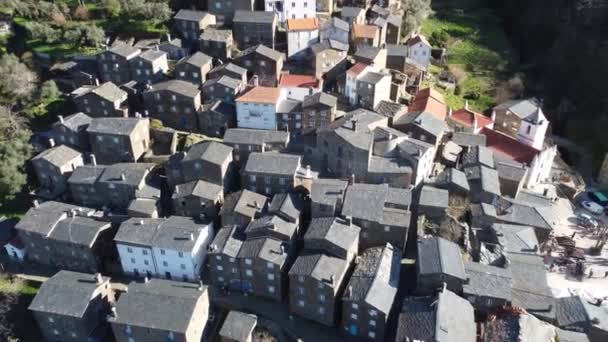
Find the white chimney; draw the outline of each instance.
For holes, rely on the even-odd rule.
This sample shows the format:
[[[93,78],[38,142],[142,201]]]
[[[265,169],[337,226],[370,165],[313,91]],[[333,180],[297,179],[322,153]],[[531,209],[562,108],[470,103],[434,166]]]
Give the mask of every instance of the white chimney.
[[[190,241],[194,241],[194,234],[192,233],[190,233],[189,237]]]
[[[103,278],[101,274],[102,273],[96,273],[95,275],[95,279],[97,284],[102,284],[103,282]]]
[[[48,143],[51,148],[55,146],[55,140],[51,138],[49,140],[48,138]]]
[[[95,86],[100,86],[100,83],[98,78],[95,78],[94,83],[95,81]]]
[[[58,119],[61,124],[65,123],[64,122],[64,117],[62,115],[58,115]]]
[[[464,106],[465,110],[469,110],[468,101],[469,100],[465,100]]]
[[[33,203],[34,208],[38,208],[40,204],[38,200],[34,200]]]
[[[312,176],[311,166],[310,165],[306,165],[306,173],[305,177],[309,178],[313,177]]]
[[[149,283],[150,280],[147,275],[144,279],[144,283]]]
[[[448,117],[451,117],[452,115],[452,108],[450,108],[452,107],[448,108]]]
[[[92,166],[97,166],[97,163],[96,158],[94,154],[91,154],[90,157],[90,161]]]
[[[120,176],[120,180],[123,181],[127,180],[126,179],[126,177],[124,173],[123,172]]]
[[[258,87],[259,85],[259,79],[258,75],[254,75],[252,78],[252,84],[254,87]]]
[[[478,128],[478,120],[476,115],[474,113],[473,115],[473,133],[477,133],[476,132]]]

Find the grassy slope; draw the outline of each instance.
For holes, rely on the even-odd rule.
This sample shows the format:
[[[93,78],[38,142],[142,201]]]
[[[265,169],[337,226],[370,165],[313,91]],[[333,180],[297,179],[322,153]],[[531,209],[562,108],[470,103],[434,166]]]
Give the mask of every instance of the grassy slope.
[[[449,105],[454,108],[461,108],[465,102],[463,96],[470,92],[477,92],[481,96],[475,100],[469,100],[469,106],[481,112],[495,105],[495,87],[498,82],[509,76],[512,58],[510,46],[498,18],[492,14],[489,9],[477,9],[460,13],[449,11],[439,11],[433,16],[424,22],[422,28],[422,33],[429,37],[434,32],[446,31],[450,36],[447,49],[449,54],[447,61],[449,66],[458,68],[466,72],[466,77],[460,84],[462,91],[460,97],[450,93],[446,93],[446,99]],[[431,72],[438,73],[441,68],[433,68]]]

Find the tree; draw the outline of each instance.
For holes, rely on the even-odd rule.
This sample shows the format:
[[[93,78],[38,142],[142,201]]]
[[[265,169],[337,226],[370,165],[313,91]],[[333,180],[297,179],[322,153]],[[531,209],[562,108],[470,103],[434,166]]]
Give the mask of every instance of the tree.
[[[429,37],[429,41],[431,45],[436,47],[443,48],[447,47],[447,43],[450,37],[448,33],[446,31],[442,30],[440,31],[436,31],[432,33],[430,39]]]
[[[33,39],[40,40],[45,41],[43,42],[53,43],[57,42],[60,38],[61,34],[60,30],[55,29],[50,25],[46,23],[33,21],[29,22],[25,25],[29,36]]]
[[[109,17],[115,17],[121,14],[121,4],[119,0],[102,0],[102,6],[106,12]]]
[[[166,1],[160,1],[130,0],[121,0],[122,13],[132,19],[147,20],[165,21],[170,19],[172,15],[171,9]]]
[[[71,28],[64,33],[64,39],[74,45],[80,45],[82,44],[86,46],[97,47],[102,46],[105,40],[105,34],[104,30],[100,28],[93,23],[82,23]]]
[[[404,9],[404,18],[402,28],[404,35],[407,35],[417,30],[425,19],[432,13],[431,6],[430,7],[431,0],[401,0],[403,11]]]
[[[38,79],[36,74],[29,69],[25,64],[21,63],[15,55],[10,54],[0,57],[0,81],[0,105],[4,105],[14,107],[19,105],[21,101],[29,99],[35,91]]]
[[[46,100],[58,98],[61,94],[54,80],[48,80],[43,83],[40,88],[39,93],[39,100],[42,101],[46,101]]]
[[[81,5],[80,5],[76,7],[74,11],[73,16],[76,20],[86,21],[90,19],[90,14],[88,10],[85,6]]]

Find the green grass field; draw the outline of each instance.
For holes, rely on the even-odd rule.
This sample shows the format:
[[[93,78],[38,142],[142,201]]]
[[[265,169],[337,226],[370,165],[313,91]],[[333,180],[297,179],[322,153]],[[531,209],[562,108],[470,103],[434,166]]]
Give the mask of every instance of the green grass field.
[[[464,104],[466,94],[478,94],[478,99],[469,99],[469,105],[476,110],[483,111],[495,105],[495,87],[498,82],[510,76],[512,67],[512,52],[505,33],[501,26],[500,20],[488,9],[478,9],[473,11],[457,12],[452,11],[446,12],[440,11],[425,21],[422,27],[422,33],[428,37],[434,32],[446,31],[450,37],[447,44],[447,63],[449,68],[458,70],[465,75],[460,84],[461,92],[459,96],[455,95],[451,92],[445,92],[447,103],[453,108],[461,108]],[[431,73],[439,73],[442,68],[432,68]]]

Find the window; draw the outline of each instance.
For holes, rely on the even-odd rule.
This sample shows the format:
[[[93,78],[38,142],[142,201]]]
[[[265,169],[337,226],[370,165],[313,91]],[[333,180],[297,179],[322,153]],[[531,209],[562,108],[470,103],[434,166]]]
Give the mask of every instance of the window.
[[[250,181],[253,182],[257,181],[256,180],[256,176],[255,175],[251,175],[250,177]]]
[[[103,136],[99,135],[97,137],[97,141],[99,142],[103,142]]]
[[[294,2],[292,2],[292,8],[295,8],[296,7],[296,3]]]
[[[149,264],[148,260],[144,260],[144,265],[147,265],[145,266],[149,265]]]
[[[131,258],[131,263],[135,264],[136,262],[137,261],[133,258]]]
[[[389,232],[390,230],[390,226],[384,226],[384,230],[385,232]]]
[[[273,281],[275,279],[275,275],[273,273],[269,273],[267,274],[267,278],[269,281]]]
[[[132,248],[128,247],[127,248],[127,252],[129,253],[133,253],[133,252]]]
[[[260,66],[264,67],[266,65],[265,61],[262,60],[259,62]]]
[[[267,262],[267,267],[268,269],[272,269],[274,268],[274,264],[271,262]]]
[[[264,180],[266,184],[270,184],[272,179],[271,178],[270,176],[266,176],[265,175]]]
[[[369,315],[373,317],[377,316],[377,311],[375,309],[371,309],[370,311],[369,309]]]
[[[175,102],[177,100],[176,95],[171,95],[171,100]]]
[[[350,315],[351,319],[356,320],[358,319],[358,315],[354,313],[353,313]]]
[[[224,282],[224,278],[223,277],[219,277],[217,278],[218,282],[222,283],[220,282]]]
[[[186,269],[186,265],[185,264],[181,264],[181,269],[184,270]]]
[[[173,341],[174,339],[174,334],[173,332],[169,332],[168,335],[168,340]]]
[[[325,313],[325,308],[323,307],[319,307],[318,312],[320,313],[318,314],[324,315]]]
[[[319,301],[324,302],[326,298],[327,297],[323,294],[322,294],[320,295],[319,296]]]
[[[357,303],[352,303],[352,309],[354,310],[358,310],[358,306],[359,307]]]
[[[56,329],[54,329],[53,332],[55,335],[59,335],[59,331]]]
[[[368,333],[369,338],[370,337],[371,338],[375,338],[375,332],[371,331]]]
[[[54,318],[52,317],[48,317],[48,322],[50,323],[54,323]]]
[[[370,326],[376,326],[376,321],[374,320],[370,320],[369,323]]]
[[[529,135],[531,131],[531,126],[527,126],[526,134]]]
[[[167,261],[163,261],[163,265],[164,267],[168,267],[168,262]]]
[[[252,277],[253,275],[252,270],[248,270],[250,269],[246,270],[246,272],[245,272],[248,277]]]
[[[246,258],[245,260],[245,264],[248,265],[252,265],[252,259],[250,258]]]
[[[217,260],[221,261],[222,260],[222,256],[220,255],[216,255],[215,259],[216,257],[216,261]]]
[[[268,292],[271,293],[275,293],[275,286],[268,286]]]
[[[161,254],[161,255],[165,255],[165,250],[163,249],[160,250]]]
[[[232,268],[231,271],[234,275],[235,274],[237,273],[237,268]]]
[[[223,266],[219,265],[215,268],[219,271],[223,271]]]
[[[302,307],[306,306],[305,305],[303,300],[298,300],[298,306]]]
[[[192,73],[193,78],[198,79],[199,77],[199,73],[195,72]]]

